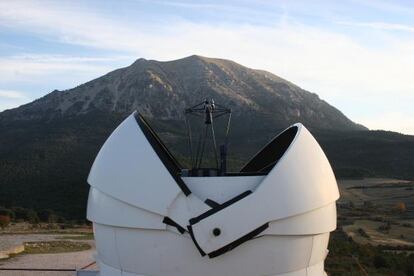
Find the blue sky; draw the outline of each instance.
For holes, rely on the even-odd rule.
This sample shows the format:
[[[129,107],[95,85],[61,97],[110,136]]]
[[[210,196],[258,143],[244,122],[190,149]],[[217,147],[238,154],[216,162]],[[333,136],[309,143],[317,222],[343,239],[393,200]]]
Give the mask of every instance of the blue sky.
[[[194,54],[230,59],[252,68],[263,69],[285,78],[307,90],[315,93],[345,113],[351,119],[373,129],[386,129],[414,135],[414,1],[359,0],[339,1],[241,1],[130,0],[126,1],[24,1],[0,0],[0,110],[16,107],[40,97],[56,89],[62,90],[71,88],[120,67],[127,66],[140,57],[159,60],[171,60]]]

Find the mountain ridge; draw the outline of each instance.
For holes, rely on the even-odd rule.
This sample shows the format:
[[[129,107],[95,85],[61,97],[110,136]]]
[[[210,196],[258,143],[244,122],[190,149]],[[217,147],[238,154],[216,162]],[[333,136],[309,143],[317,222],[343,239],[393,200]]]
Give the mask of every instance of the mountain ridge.
[[[109,72],[103,76],[71,89],[60,91],[56,90],[39,99],[15,109],[5,111],[0,113],[0,123],[9,120],[27,120],[51,118],[82,113],[87,113],[96,109],[103,111],[125,114],[138,110],[146,116],[151,117],[157,116],[161,119],[183,119],[181,111],[200,99],[213,97],[216,101],[232,107],[236,117],[241,114],[254,112],[273,116],[284,124],[293,123],[292,117],[298,121],[305,120],[311,127],[327,129],[331,128],[357,130],[367,129],[351,121],[340,111],[319,98],[316,94],[307,91],[267,71],[251,69],[229,60],[209,58],[195,55],[172,61],[159,61],[140,58],[129,66]],[[275,104],[280,110],[275,111]]]

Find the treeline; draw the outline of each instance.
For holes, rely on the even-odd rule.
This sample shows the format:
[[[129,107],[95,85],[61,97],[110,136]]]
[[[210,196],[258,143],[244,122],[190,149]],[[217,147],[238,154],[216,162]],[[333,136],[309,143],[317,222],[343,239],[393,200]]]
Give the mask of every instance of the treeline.
[[[113,130],[124,118],[123,114],[97,113],[46,121],[14,122],[7,125],[0,125],[0,206],[10,209],[17,206],[38,211],[50,209],[68,220],[85,219],[89,186],[86,181],[95,156],[106,139]],[[337,177],[392,177],[404,179],[414,179],[414,137],[389,132],[369,131],[346,132],[311,130],[317,138],[333,166]],[[236,121],[232,126],[230,136],[228,169],[236,171],[256,152],[281,130],[268,124],[247,125]],[[155,128],[177,159],[184,160],[189,155],[184,125],[177,121],[158,121],[150,120],[151,125]]]
[[[87,199],[89,186],[86,182],[90,168],[99,149],[115,126],[120,122],[121,118],[100,114],[94,116],[70,118],[64,120],[29,122],[17,122],[12,125],[0,126],[0,206],[11,209],[17,206],[33,210],[39,214],[43,210],[52,209],[57,215],[69,220],[85,220]]]
[[[0,227],[3,228],[7,227],[11,222],[27,222],[34,225],[41,223],[41,222],[46,223],[63,223],[67,224],[80,223],[84,223],[84,220],[76,221],[68,221],[62,216],[58,214],[54,211],[50,209],[40,210],[38,212],[32,209],[20,207],[16,207],[8,208],[0,207]]]
[[[414,180],[414,136],[404,135],[398,133],[386,131],[362,131],[348,132],[320,131],[315,131],[318,141],[322,146],[335,170],[336,175],[340,177],[358,177],[358,175],[365,177],[386,177],[402,179]]]

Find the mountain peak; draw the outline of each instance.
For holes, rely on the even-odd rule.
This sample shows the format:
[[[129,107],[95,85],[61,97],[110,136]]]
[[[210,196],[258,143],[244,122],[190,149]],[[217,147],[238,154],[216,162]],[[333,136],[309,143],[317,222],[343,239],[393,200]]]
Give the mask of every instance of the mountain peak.
[[[185,57],[181,59],[173,61],[170,62],[173,62],[182,60],[184,61],[201,62],[219,64],[236,64],[239,66],[245,67],[241,65],[236,63],[236,62],[226,59],[218,58],[207,57],[199,55],[190,55],[192,56]]]
[[[132,66],[138,64],[144,63],[148,61],[144,58],[140,58],[138,59],[132,64],[130,65]]]
[[[190,62],[201,62],[199,61],[206,62],[210,62],[214,60],[213,58],[210,58],[199,55],[189,55],[191,56],[184,57],[179,59],[167,61],[163,61],[153,60],[152,59],[148,60],[144,58],[140,58],[135,61],[131,66],[142,65],[148,63],[171,63]]]
[[[194,55],[192,55],[182,58],[184,60],[188,59],[189,60],[204,60],[208,58],[200,55],[192,54]]]

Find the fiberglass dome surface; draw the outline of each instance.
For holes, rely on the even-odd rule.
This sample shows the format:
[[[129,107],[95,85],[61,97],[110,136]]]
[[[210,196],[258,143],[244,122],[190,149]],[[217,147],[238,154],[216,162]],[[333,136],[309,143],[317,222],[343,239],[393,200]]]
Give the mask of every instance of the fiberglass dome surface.
[[[336,210],[335,203],[339,196],[336,180],[327,158],[310,132],[301,123],[291,126],[276,137],[250,160],[239,173],[215,176],[184,176],[180,167],[141,115],[134,113],[124,120],[115,130],[103,145],[94,162],[88,180],[90,187],[87,217],[94,225],[98,261],[101,276],[141,275],[162,276],[243,276],[276,275],[292,276],[301,275],[325,275],[324,266],[330,232],[336,228]]]

